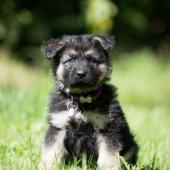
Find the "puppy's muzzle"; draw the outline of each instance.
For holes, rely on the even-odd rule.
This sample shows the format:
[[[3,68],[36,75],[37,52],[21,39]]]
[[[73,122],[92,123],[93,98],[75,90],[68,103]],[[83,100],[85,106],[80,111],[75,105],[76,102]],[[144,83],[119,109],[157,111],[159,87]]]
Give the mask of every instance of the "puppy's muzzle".
[[[78,70],[77,73],[77,78],[82,79],[86,77],[87,73],[87,72],[82,70]]]

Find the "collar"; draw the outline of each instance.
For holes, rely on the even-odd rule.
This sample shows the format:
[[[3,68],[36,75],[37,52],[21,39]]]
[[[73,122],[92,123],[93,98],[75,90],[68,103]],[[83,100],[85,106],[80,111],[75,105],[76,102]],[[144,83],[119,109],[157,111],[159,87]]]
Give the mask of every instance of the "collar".
[[[74,101],[81,103],[93,103],[94,102],[100,97],[102,89],[101,88],[97,90],[88,94],[81,94],[83,95],[79,94],[81,95],[77,94],[72,94],[71,97],[73,100]]]
[[[74,101],[80,103],[92,103],[96,101],[101,95],[102,90],[102,86],[101,85],[98,89],[88,93],[84,94],[71,93],[69,89],[64,87],[64,85],[63,84],[59,84],[59,88],[68,98],[69,99],[73,102]]]

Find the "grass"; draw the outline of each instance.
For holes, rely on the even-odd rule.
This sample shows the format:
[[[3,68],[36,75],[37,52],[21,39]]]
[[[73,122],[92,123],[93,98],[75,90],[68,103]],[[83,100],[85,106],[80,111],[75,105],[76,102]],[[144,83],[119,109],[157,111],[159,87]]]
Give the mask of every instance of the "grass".
[[[146,50],[138,51],[131,54],[124,54],[118,59],[114,59],[112,81],[118,88],[120,102],[126,115],[126,117],[140,147],[139,157],[137,167],[132,168],[139,170],[143,168],[148,169],[170,170],[170,135],[169,131],[170,123],[170,66],[169,61],[166,61],[156,58],[153,53]],[[0,170],[32,170],[37,169],[37,165],[40,157],[40,152],[46,128],[47,128],[46,118],[46,114],[48,99],[48,93],[52,86],[51,78],[49,73],[45,71],[27,67],[20,63],[8,60],[5,55],[1,52],[1,56],[5,56],[0,59],[0,143]],[[74,163],[71,167],[62,166],[58,169],[78,169],[76,159]],[[83,170],[88,169],[88,165],[84,162],[82,168],[78,167]],[[130,169],[124,160],[119,159],[126,164],[126,168]]]

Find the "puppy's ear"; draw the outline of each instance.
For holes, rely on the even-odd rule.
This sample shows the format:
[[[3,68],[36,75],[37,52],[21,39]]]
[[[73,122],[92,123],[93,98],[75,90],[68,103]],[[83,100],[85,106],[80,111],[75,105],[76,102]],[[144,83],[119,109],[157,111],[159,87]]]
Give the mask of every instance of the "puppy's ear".
[[[48,58],[46,59],[51,59],[55,56],[57,55],[57,54],[64,46],[65,45],[63,41],[59,39],[51,39],[42,43],[44,44],[42,45],[43,49],[44,52],[46,57]]]
[[[105,50],[108,52],[110,52],[114,46],[115,44],[114,36],[103,35],[101,36],[93,36],[93,39],[92,37],[94,44],[96,42],[100,43],[100,44],[103,48]]]

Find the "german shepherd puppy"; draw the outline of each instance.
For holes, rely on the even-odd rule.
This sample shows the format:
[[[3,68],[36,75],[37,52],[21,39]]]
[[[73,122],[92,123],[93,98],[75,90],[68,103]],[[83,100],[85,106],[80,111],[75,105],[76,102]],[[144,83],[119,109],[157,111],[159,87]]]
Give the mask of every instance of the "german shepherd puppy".
[[[52,39],[44,42],[43,46],[46,57],[51,61],[53,75],[55,80],[55,88],[51,95],[48,116],[49,129],[48,130],[45,139],[45,145],[42,152],[42,156],[40,164],[40,169],[51,168],[55,162],[55,164],[59,164],[62,159],[69,160],[73,157],[81,158],[81,154],[86,154],[88,158],[92,158],[97,164],[100,169],[105,170],[116,170],[118,167],[118,156],[121,155],[123,156],[128,155],[127,161],[132,164],[136,163],[138,148],[130,131],[123,112],[117,98],[116,90],[115,86],[107,84],[107,82],[110,78],[111,74],[110,53],[114,44],[114,40],[112,36],[80,35],[74,35],[72,36],[65,36],[60,39]]]

